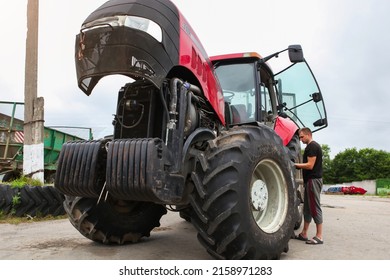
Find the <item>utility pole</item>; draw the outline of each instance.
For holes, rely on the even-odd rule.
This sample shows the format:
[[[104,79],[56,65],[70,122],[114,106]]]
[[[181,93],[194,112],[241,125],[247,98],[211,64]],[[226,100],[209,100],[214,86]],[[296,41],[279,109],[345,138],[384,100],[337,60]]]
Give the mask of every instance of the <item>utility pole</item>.
[[[27,9],[27,30],[26,49],[25,72],[25,87],[24,128],[23,168],[23,174],[34,178],[44,182],[44,146],[43,141],[44,125],[44,101],[43,97],[37,97],[38,57],[38,34],[39,12],[39,0],[28,0]]]

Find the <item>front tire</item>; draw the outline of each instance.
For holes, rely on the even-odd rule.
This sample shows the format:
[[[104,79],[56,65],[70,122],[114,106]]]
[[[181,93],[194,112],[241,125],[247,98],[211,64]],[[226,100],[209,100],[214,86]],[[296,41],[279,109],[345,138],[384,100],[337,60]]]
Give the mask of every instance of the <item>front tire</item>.
[[[192,195],[192,206],[197,215],[191,220],[198,231],[198,239],[211,255],[219,259],[279,259],[282,252],[286,252],[294,226],[294,184],[290,160],[284,149],[280,139],[273,130],[265,126],[256,127],[244,126],[232,129],[216,139],[209,142],[209,149],[199,159],[197,170],[192,175],[197,191]]]
[[[64,208],[72,224],[81,234],[89,239],[100,243],[109,244],[123,244],[129,242],[137,242],[144,236],[149,237],[151,229],[161,226],[159,222],[162,215],[166,214],[167,210],[161,205],[148,202],[122,201],[109,198],[105,201],[101,201],[97,204],[97,199],[91,198],[74,197],[66,196],[64,203]]]

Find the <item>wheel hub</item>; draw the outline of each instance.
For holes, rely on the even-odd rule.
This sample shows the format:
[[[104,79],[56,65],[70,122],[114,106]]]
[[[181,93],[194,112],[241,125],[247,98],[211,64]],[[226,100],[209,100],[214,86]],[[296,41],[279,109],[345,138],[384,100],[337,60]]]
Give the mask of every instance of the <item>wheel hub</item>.
[[[280,229],[281,226],[284,222],[287,212],[288,204],[288,200],[286,184],[282,170],[276,161],[269,159],[264,159],[258,163],[253,172],[251,183],[251,196],[250,200],[252,205],[252,214],[255,221],[262,230],[267,233],[273,233]]]
[[[263,211],[266,207],[268,200],[268,192],[267,187],[264,181],[260,180],[256,180],[253,184],[252,186],[251,195],[251,200],[253,208],[257,211]]]

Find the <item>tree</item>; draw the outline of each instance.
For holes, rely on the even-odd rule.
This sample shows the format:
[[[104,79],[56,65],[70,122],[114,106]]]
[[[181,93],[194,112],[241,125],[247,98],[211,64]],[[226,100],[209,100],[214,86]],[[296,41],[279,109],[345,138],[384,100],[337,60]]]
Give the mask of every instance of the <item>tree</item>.
[[[360,180],[367,180],[381,178],[386,178],[390,177],[390,154],[384,151],[380,151],[366,148],[359,151],[359,160],[360,160],[356,166],[356,177]]]
[[[323,154],[323,179],[325,184],[333,183],[335,180],[334,181],[335,176],[332,165],[333,165],[330,156],[331,149],[330,149],[329,145],[325,144],[322,144],[321,146]]]
[[[371,148],[360,149],[359,151],[355,148],[350,148],[336,155],[326,170],[329,174],[327,175],[328,183],[337,183],[366,180],[371,180],[381,178],[390,178],[390,153],[380,150],[379,151]],[[324,172],[325,174],[325,167]]]
[[[355,173],[356,175],[355,167],[356,169],[356,164],[359,160],[358,152],[355,147],[351,149],[347,149],[343,152],[337,154],[333,160],[332,165],[332,169],[334,173],[334,177],[335,183],[348,182],[352,181],[356,178]]]

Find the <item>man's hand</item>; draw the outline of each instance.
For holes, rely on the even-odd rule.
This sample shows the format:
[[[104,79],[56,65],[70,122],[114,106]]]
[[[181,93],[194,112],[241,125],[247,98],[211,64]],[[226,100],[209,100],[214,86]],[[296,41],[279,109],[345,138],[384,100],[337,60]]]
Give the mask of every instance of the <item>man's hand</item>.
[[[308,157],[308,162],[306,163],[295,163],[295,167],[298,169],[312,170],[314,167],[314,165],[316,161],[316,157],[315,156],[313,157]]]

